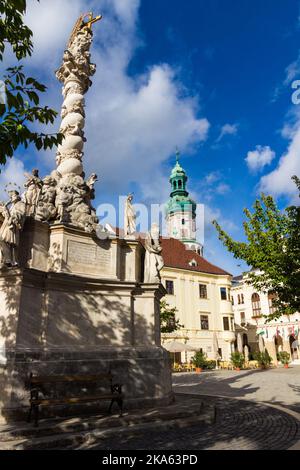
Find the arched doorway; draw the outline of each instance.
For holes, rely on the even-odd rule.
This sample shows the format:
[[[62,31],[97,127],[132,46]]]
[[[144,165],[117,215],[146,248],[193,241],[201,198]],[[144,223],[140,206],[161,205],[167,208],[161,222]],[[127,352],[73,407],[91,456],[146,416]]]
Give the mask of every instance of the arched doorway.
[[[297,342],[296,341],[296,339],[294,335],[290,335],[289,340],[291,352],[291,359],[293,360],[297,360],[299,359],[298,348],[293,347],[293,343]]]

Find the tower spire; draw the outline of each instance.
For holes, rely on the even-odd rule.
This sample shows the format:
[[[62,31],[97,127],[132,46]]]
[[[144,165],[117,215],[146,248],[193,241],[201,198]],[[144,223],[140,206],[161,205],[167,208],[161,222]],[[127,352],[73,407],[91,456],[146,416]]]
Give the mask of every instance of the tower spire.
[[[166,218],[167,228],[169,236],[180,240],[185,244],[187,248],[203,255],[203,247],[197,240],[196,218],[197,204],[193,199],[189,197],[189,193],[187,189],[187,184],[188,178],[186,173],[180,164],[179,160],[181,156],[179,149],[176,146],[176,163],[171,173],[170,180],[172,191],[166,207]]]

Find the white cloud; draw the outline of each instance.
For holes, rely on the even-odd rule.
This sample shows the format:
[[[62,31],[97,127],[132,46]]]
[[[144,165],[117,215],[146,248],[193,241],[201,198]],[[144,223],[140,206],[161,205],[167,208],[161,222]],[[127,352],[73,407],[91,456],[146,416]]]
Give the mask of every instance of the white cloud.
[[[217,142],[220,142],[225,136],[230,135],[236,135],[238,131],[238,124],[225,124],[221,129],[221,131],[219,136],[217,140]]]
[[[220,183],[216,188],[216,192],[217,194],[222,195],[226,194],[231,191],[231,189],[229,185],[224,183]]]
[[[99,1],[67,0],[51,0],[51,10],[47,1],[42,1],[40,5],[32,4],[28,15],[30,25],[35,33],[36,47],[35,63],[43,64],[43,71],[47,68],[53,73],[60,63],[63,49],[75,21],[81,11],[93,10],[103,14],[103,21],[94,28],[95,35],[92,59],[97,65],[97,72],[93,79],[93,85],[87,96],[87,109],[86,136],[88,140],[85,150],[85,163],[86,171],[96,171],[101,178],[104,189],[120,193],[126,192],[129,182],[138,182],[144,197],[159,197],[162,193],[159,189],[162,183],[163,166],[178,145],[183,153],[192,152],[194,145],[206,140],[210,125],[205,117],[199,117],[199,98],[190,96],[177,79],[176,71],[167,64],[151,65],[141,76],[129,76],[128,67],[137,47],[142,44],[138,36],[138,24],[139,0],[103,0]],[[47,95],[53,99],[53,106],[57,108],[62,99],[53,87]],[[52,15],[46,16],[49,9]],[[40,17],[41,7],[44,12]]]
[[[299,52],[298,58],[293,62],[286,67],[285,74],[284,86],[288,86],[294,79],[299,78],[300,72],[300,54]]]
[[[218,171],[214,171],[216,172],[212,172],[205,176],[205,182],[209,185],[210,185],[220,180],[221,176],[221,173]]]
[[[262,147],[260,145],[255,147],[257,148],[253,151],[249,151],[245,160],[247,163],[248,167],[250,171],[255,172],[262,170],[265,166],[270,165],[274,159],[276,155],[274,151],[273,152],[269,146]]]
[[[296,187],[291,180],[292,175],[300,176],[300,122],[299,120],[297,129],[290,135],[291,141],[286,153],[280,158],[277,168],[270,173],[262,177],[260,184],[260,189],[265,192],[275,195],[275,196],[286,195],[293,197],[297,192]]]
[[[21,190],[21,194],[24,190],[24,180],[25,182],[24,174],[25,170],[24,165],[22,161],[16,158],[8,159],[6,166],[1,170],[0,177],[0,200],[4,201],[8,200],[8,196],[5,191],[6,185],[9,185],[13,189],[20,189],[11,186],[11,184],[17,185]]]
[[[276,86],[272,92],[271,99],[272,103],[276,102],[285,89],[286,88],[291,86],[292,82],[300,77],[300,54],[299,52],[297,59],[288,65],[285,70],[285,77],[283,81],[283,82]],[[291,92],[292,94],[292,89]]]
[[[225,195],[231,191],[231,187],[223,181],[223,174],[219,171],[215,171],[210,173],[206,176],[201,184],[204,194],[204,200],[208,201],[212,200],[215,195]]]
[[[25,20],[26,24],[32,29],[33,33],[34,52],[30,60],[30,66],[43,64],[47,68],[58,67],[63,51],[66,47],[68,39],[76,20],[82,12],[86,12],[86,6],[84,9],[84,2],[80,0],[50,0],[52,1],[42,0],[39,2],[34,1],[28,2]]]

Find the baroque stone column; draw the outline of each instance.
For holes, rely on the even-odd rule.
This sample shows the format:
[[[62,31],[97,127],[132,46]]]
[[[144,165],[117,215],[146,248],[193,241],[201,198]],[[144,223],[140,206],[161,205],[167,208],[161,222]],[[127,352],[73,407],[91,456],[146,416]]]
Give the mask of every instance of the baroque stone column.
[[[90,50],[93,36],[92,27],[92,23],[102,18],[92,19],[92,15],[89,15],[89,22],[84,22],[86,15],[82,15],[78,20],[72,32],[67,48],[64,53],[62,66],[56,71],[56,76],[63,85],[63,89],[62,93],[64,98],[61,115],[62,119],[60,131],[65,137],[64,141],[58,148],[56,160],[58,173],[63,176],[73,174],[81,176],[83,172],[83,167],[82,162],[84,142],[86,141],[84,134],[85,118],[85,101],[84,96],[87,92],[92,84],[90,77],[94,75],[96,71],[96,65],[91,63],[91,57]]]

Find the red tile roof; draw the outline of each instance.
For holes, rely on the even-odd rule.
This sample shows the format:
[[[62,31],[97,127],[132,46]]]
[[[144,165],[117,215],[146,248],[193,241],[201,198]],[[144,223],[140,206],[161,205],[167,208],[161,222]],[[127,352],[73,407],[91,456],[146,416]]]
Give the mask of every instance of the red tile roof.
[[[231,275],[231,274],[216,266],[210,263],[205,259],[192,250],[188,250],[184,244],[178,240],[171,238],[163,238],[161,242],[163,250],[163,256],[166,267],[181,269],[198,272],[219,275]],[[197,266],[191,266],[189,263],[194,260],[197,262]]]
[[[186,248],[186,246],[180,241],[173,238],[165,238],[161,237],[161,242],[163,250],[162,253],[164,259],[165,267],[181,269],[197,272],[210,274],[231,276],[231,274],[207,261],[207,260],[195,252]],[[135,234],[135,238],[140,240],[143,245],[144,243],[145,234],[139,233]],[[124,236],[124,230],[119,228],[114,228],[117,236]],[[189,263],[194,260],[197,262],[197,266],[191,266]]]

